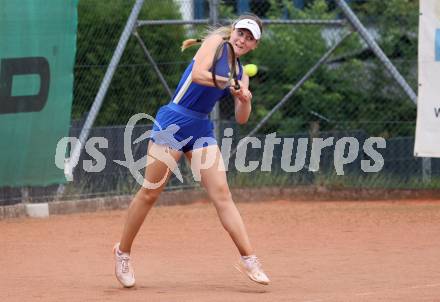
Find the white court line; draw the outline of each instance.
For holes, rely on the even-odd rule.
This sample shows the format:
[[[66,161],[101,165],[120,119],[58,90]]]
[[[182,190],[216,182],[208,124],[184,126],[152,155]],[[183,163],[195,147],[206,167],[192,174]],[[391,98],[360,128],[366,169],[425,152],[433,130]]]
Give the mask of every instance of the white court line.
[[[424,288],[435,287],[439,287],[440,285],[440,283],[436,283],[434,284],[418,285],[410,287],[409,288],[413,289]]]
[[[396,292],[413,289],[431,288],[436,287],[440,287],[440,283],[434,283],[432,284],[416,285],[407,287],[397,288],[393,288],[375,291],[366,292],[362,292],[358,293],[348,294],[347,297],[352,296],[365,296],[381,294],[385,292],[392,291],[398,291]],[[325,299],[319,299],[305,300],[302,302],[320,302],[331,301],[332,299],[327,298]]]

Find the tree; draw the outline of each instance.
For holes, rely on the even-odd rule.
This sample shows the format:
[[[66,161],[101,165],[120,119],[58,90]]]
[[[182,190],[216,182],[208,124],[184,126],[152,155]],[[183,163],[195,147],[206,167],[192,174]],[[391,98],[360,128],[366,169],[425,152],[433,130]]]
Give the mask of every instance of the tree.
[[[119,0],[114,0],[109,3],[99,0],[84,0],[79,2],[78,10],[79,16],[75,78],[73,112],[73,119],[80,118],[90,109],[104,75],[134,3],[133,1]],[[168,101],[169,97],[160,83],[152,67],[145,58],[142,50],[135,38],[131,37],[124,52],[105,99],[97,120],[96,125],[104,125],[125,124],[132,115],[139,112],[145,112],[153,114],[160,105]],[[179,77],[188,60],[187,55],[183,54],[180,59],[174,59],[176,54],[180,53],[180,41],[184,40],[185,30],[179,26],[152,26],[139,28],[138,31],[158,65],[172,89],[176,86]],[[157,1],[146,0],[140,14],[139,19],[147,20],[168,19],[181,19],[178,7],[172,0]]]
[[[319,122],[322,130],[361,129],[372,135],[388,136],[413,135],[416,108],[356,33],[341,45],[328,64],[322,66],[288,102],[266,124],[262,132],[274,131],[289,134],[307,131],[311,122]],[[270,25],[265,27],[262,41],[257,50],[244,57],[242,63],[253,63],[259,65],[259,74],[250,80],[254,97],[253,112],[249,128],[242,128],[245,133],[265,116],[269,111],[315,63],[334,42],[341,37],[342,32],[334,28],[315,26]],[[89,110],[129,14],[134,1],[114,0],[110,6],[99,0],[84,0],[79,3],[78,49],[75,77],[73,116],[77,119]],[[131,37],[111,85],[98,119],[98,124],[103,125],[125,124],[131,115],[138,112],[154,113],[159,106],[168,102],[169,98],[135,39]],[[378,42],[399,70],[412,86],[416,88],[418,2],[413,0],[391,0],[387,1],[351,1],[350,5],[368,28],[375,30]],[[182,72],[197,49],[193,48],[181,53],[179,47],[187,32],[186,27],[166,25],[140,28],[139,31],[172,89],[176,86]],[[306,0],[304,10],[295,8],[291,0],[252,1],[253,5],[264,2],[264,16],[271,19],[330,19],[341,18],[342,14],[331,0]],[[178,7],[172,0],[160,1],[146,0],[140,19],[181,19]],[[231,100],[222,103],[222,118],[232,118],[233,106]],[[220,16],[234,18],[231,6],[226,4],[220,6]],[[194,36],[200,36],[200,26],[194,30]]]
[[[276,115],[271,118],[262,132],[294,133],[307,131],[311,121],[320,121],[321,130],[350,129],[361,129],[372,135],[388,136],[413,135],[416,108],[395,82],[372,52],[368,50],[359,36],[355,35],[343,43],[327,65],[322,66],[282,108]],[[264,37],[258,50],[248,56],[245,61],[257,64],[261,71],[257,77],[250,81],[255,95],[253,122],[261,120],[267,113],[292,87],[323,54],[329,46],[328,40],[342,36],[337,30],[315,26],[289,26],[273,25],[266,28]],[[415,88],[417,45],[417,3],[413,1],[355,1],[353,7],[367,27],[377,30],[378,42],[402,74]],[[272,19],[288,18],[297,19],[333,19],[341,15],[338,9],[330,7],[325,0],[308,1],[305,10],[294,9],[291,1],[271,1],[268,17]]]

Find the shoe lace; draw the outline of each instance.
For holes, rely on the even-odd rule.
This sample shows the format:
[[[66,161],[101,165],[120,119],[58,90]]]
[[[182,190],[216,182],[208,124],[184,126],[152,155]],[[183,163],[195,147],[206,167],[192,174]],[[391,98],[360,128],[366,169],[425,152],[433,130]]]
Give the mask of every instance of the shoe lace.
[[[124,273],[124,274],[129,272],[129,262],[130,258],[127,256],[120,256],[121,266],[121,272]]]

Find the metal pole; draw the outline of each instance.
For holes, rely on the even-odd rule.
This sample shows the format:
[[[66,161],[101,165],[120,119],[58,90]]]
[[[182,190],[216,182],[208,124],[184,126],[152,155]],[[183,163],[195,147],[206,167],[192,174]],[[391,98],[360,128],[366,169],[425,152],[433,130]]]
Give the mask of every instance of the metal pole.
[[[343,12],[350,23],[359,33],[378,58],[384,65],[391,75],[397,82],[402,88],[416,106],[417,104],[417,96],[414,91],[388,58],[378,45],[374,39],[367,30],[344,0],[336,0],[336,2]],[[431,158],[425,158],[422,160],[423,180],[425,182],[430,182],[431,176]]]
[[[309,25],[324,26],[328,26],[343,27],[347,25],[345,20],[328,20],[310,19],[288,20],[284,20],[276,19],[278,20],[267,19],[263,19],[262,21],[264,25]]]
[[[199,19],[195,20],[138,20],[137,23],[137,27],[145,26],[158,25],[181,25],[202,24],[209,24],[210,19]]]
[[[215,135],[217,140],[219,140],[221,131],[220,126],[220,109],[219,102],[217,102],[214,107],[213,111],[211,113],[211,117],[213,121],[215,128]],[[219,20],[218,10],[219,2],[218,0],[210,0],[209,5],[210,3],[210,23],[212,26],[216,26],[218,24]]]
[[[152,57],[145,44],[140,36],[136,30],[133,33],[140,45],[143,50],[146,57],[150,63],[153,67],[158,77],[165,89],[168,93],[170,97],[170,99],[173,95],[173,94],[166,81],[158,67],[156,63]]]
[[[358,31],[360,35],[375,54],[379,59],[385,66],[392,76],[403,89],[405,92],[413,102],[415,104],[417,104],[417,96],[413,90],[395,67],[381,49],[374,39],[367,30],[344,0],[336,0],[337,5],[341,8],[344,14],[352,26]]]
[[[265,25],[305,25],[328,26],[343,27],[347,25],[347,22],[344,20],[329,20],[309,19],[287,20],[282,20],[262,19],[262,23]],[[209,19],[185,20],[137,20],[137,27],[145,26],[166,25],[177,25],[206,24],[212,24],[212,17]],[[217,16],[217,22],[221,24],[229,24],[234,20],[230,19],[219,19]]]
[[[423,183],[430,183],[432,174],[431,158],[422,158],[422,177]]]
[[[294,86],[283,98],[280,102],[275,105],[271,110],[257,125],[253,130],[244,137],[241,141],[245,141],[245,138],[249,137],[255,134],[269,119],[276,111],[280,109],[299,88],[306,82],[319,67],[325,63],[330,56],[344,40],[350,36],[354,32],[350,32],[345,35],[328,50],[320,59]],[[231,155],[234,155],[237,151],[237,150],[243,145],[239,143],[236,148],[232,151]]]
[[[136,0],[121,36],[116,49],[111,60],[92,106],[81,131],[78,143],[73,146],[73,150],[71,156],[65,165],[65,176],[68,181],[73,181],[73,171],[79,160],[80,155],[91,128],[97,116],[100,109],[109,86],[121,57],[126,46],[128,40],[136,24],[137,19],[143,4],[145,0]]]

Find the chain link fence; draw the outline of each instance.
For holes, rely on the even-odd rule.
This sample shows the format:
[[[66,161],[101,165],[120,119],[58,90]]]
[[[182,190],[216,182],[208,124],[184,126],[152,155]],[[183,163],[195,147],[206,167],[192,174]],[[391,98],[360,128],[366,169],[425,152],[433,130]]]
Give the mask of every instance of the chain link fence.
[[[109,147],[100,149],[106,159],[105,170],[95,173],[86,173],[82,167],[83,160],[96,160],[83,151],[72,181],[63,186],[56,185],[44,188],[2,188],[0,200],[3,204],[20,202],[25,197],[30,203],[44,200],[85,198],[95,196],[133,194],[139,187],[127,168],[117,164],[113,160],[124,160],[124,128],[131,116],[140,112],[154,116],[159,107],[169,102],[171,98],[166,86],[173,92],[184,70],[196,51],[196,46],[181,53],[180,44],[187,37],[200,37],[208,24],[212,24],[214,8],[219,22],[233,19],[241,13],[251,11],[266,21],[262,41],[256,50],[242,58],[242,64],[252,63],[258,65],[258,74],[249,81],[253,96],[253,110],[250,121],[245,126],[234,123],[234,108],[232,99],[223,99],[219,106],[220,120],[216,121],[220,135],[227,128],[233,128],[233,147],[250,132],[262,142],[261,148],[247,148],[247,161],[259,161],[259,165],[251,174],[237,172],[234,154],[230,160],[228,177],[232,187],[244,187],[312,185],[354,188],[431,189],[440,187],[440,160],[425,160],[413,157],[416,107],[356,31],[341,42],[346,33],[354,31],[335,1],[314,0],[255,0],[243,1],[165,0],[161,1],[145,0],[138,20],[197,20],[202,24],[150,24],[136,27],[136,31],[145,45],[147,53],[134,36],[130,37],[89,137],[105,137]],[[71,136],[78,137],[96,95],[135,0],[115,0],[108,3],[98,0],[80,0],[77,49],[72,116]],[[417,41],[418,1],[392,1],[352,1],[348,3],[391,61],[413,89],[417,89]],[[335,166],[335,144],[343,137],[355,137],[359,147],[356,158],[344,167],[344,175],[338,175]],[[368,173],[361,170],[363,160],[371,162],[371,155],[362,148],[370,137],[380,137],[386,140],[386,148],[376,150],[383,158],[383,167],[377,173]],[[301,139],[307,141],[305,166],[294,173],[283,170],[283,145],[290,141],[293,145],[292,166],[295,161],[295,153]],[[313,139],[333,138],[333,145],[322,150],[318,172],[309,168]],[[274,145],[271,171],[262,170],[265,137],[274,131],[282,143]],[[181,167],[185,181],[181,182],[173,178],[167,186],[168,190],[198,187],[187,164],[182,160]],[[331,47],[340,42],[339,46],[322,65],[287,98],[288,94]],[[134,158],[138,159],[146,154],[147,141],[132,146]],[[133,139],[150,129],[152,125],[139,123],[133,130]],[[256,131],[256,127],[284,97],[286,102]],[[348,157],[349,145],[344,151]],[[166,85],[160,79],[162,74]]]

